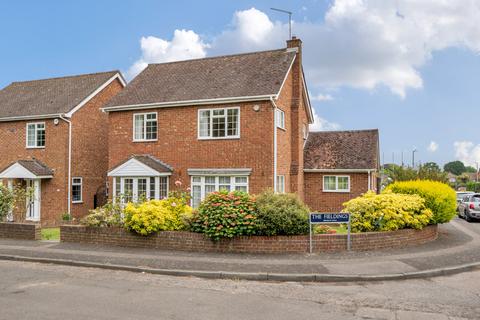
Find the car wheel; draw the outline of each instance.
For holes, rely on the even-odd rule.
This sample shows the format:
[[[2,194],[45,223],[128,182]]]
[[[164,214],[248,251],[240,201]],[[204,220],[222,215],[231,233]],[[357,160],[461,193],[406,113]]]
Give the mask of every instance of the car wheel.
[[[467,222],[471,222],[472,220],[473,219],[469,216],[467,211],[464,212],[465,219]]]

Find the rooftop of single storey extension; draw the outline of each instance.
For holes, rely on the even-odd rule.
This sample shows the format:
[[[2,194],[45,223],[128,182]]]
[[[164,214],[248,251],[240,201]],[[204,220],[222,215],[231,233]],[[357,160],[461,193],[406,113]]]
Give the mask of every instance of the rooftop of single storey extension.
[[[120,72],[118,71],[103,72],[86,74],[37,80],[14,82],[0,90],[0,119],[52,115],[68,113],[93,93],[110,79]]]
[[[314,132],[310,132],[305,145],[304,154],[304,169],[310,169],[328,170],[331,169],[378,169],[379,163],[378,157],[379,147],[379,134],[377,129],[372,129],[368,130],[332,131]]]
[[[157,64],[150,64],[137,76],[129,83],[127,87],[108,103],[104,108],[161,103],[206,100],[239,97],[273,96],[278,94],[293,62],[296,54],[295,50],[284,49],[221,56]]]

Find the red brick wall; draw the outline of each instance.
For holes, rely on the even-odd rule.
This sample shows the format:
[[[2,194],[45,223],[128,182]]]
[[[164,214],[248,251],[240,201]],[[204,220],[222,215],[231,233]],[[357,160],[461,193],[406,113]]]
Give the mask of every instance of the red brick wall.
[[[82,177],[83,181],[83,203],[72,203],[71,210],[73,217],[78,218],[87,214],[89,210],[94,208],[94,195],[99,191],[104,190],[106,182],[106,175],[108,168],[108,115],[99,109],[124,88],[118,80],[115,80],[93,98],[72,116],[73,125],[72,158],[72,177]]]
[[[41,185],[41,218],[42,224],[53,225],[57,221],[60,214],[67,211],[67,157],[68,135],[68,126],[64,121],[60,121],[56,126],[53,119],[44,119],[42,120],[8,122],[0,122],[0,148],[2,155],[0,158],[0,167],[2,171],[11,164],[18,160],[35,158],[42,162],[55,171],[53,179],[43,179]],[[44,149],[26,149],[26,124],[30,122],[44,122],[46,127],[46,144]]]
[[[148,248],[166,250],[213,252],[254,253],[304,253],[309,251],[309,237],[305,235],[297,236],[282,236],[266,237],[262,236],[238,237],[231,239],[226,239],[215,242],[207,238],[202,234],[187,232],[163,232],[147,237],[137,235],[120,228],[104,228],[69,225],[61,227],[61,242],[85,243],[116,246]],[[437,239],[437,225],[432,225],[420,230],[406,229],[390,232],[355,233],[351,235],[351,249],[358,251],[385,249],[418,245]],[[313,236],[313,252],[318,253],[324,252],[345,251],[347,244],[347,235],[329,235],[325,234]]]
[[[342,203],[359,196],[368,191],[368,173],[342,173],[337,175],[346,175],[350,176],[350,192],[346,193],[342,192],[323,192],[323,175],[336,175],[331,173],[313,173],[307,172],[304,174],[305,182],[305,202],[312,211],[335,212],[339,212],[343,208]]]
[[[190,185],[190,178],[187,172],[188,168],[251,168],[252,172],[249,179],[249,192],[258,193],[267,188],[273,188],[273,109],[270,102],[245,103],[225,105],[164,108],[109,113],[109,168],[111,169],[134,154],[150,154],[170,165],[174,168],[173,175],[170,179],[170,189],[173,189],[175,180],[181,180],[185,186]],[[197,119],[198,109],[207,108],[233,107],[240,106],[240,139],[202,140],[197,139]],[[158,112],[158,141],[150,142],[133,142],[133,114],[142,112]],[[253,105],[259,105],[260,109],[257,113],[253,109]]]
[[[0,238],[20,239],[25,240],[41,240],[41,228],[39,224],[27,223],[0,223]]]

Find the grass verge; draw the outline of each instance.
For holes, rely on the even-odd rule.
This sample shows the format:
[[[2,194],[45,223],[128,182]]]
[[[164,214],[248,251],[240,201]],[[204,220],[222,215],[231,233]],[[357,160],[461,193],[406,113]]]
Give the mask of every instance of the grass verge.
[[[41,232],[42,238],[42,240],[55,240],[59,241],[60,239],[60,228],[42,228]]]

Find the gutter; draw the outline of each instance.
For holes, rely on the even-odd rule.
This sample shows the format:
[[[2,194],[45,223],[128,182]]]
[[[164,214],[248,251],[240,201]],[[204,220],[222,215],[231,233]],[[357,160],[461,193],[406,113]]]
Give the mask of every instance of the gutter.
[[[370,174],[372,172],[376,172],[376,169],[305,169],[302,171],[309,173],[366,173]]]
[[[67,197],[68,201],[67,206],[67,212],[70,218],[71,216],[71,181],[72,153],[72,121],[64,117],[64,115],[60,115],[60,119],[61,119],[67,123],[68,123],[69,127],[68,142],[68,190]]]
[[[20,116],[8,117],[0,118],[0,122],[6,122],[15,121],[28,120],[47,119],[51,119],[60,117],[63,115],[59,114],[48,114],[46,115],[35,115],[29,116],[31,115],[25,116]]]
[[[156,103],[140,104],[130,105],[116,106],[101,108],[102,111],[107,112],[111,112],[128,110],[147,109],[159,108],[174,107],[184,106],[203,105],[212,104],[233,103],[254,101],[270,100],[277,95],[273,94],[271,95],[248,96],[242,97],[218,98],[213,99],[191,100],[180,101],[166,102]]]
[[[273,120],[274,130],[274,137],[273,135],[274,141],[274,160],[273,185],[273,189],[276,194],[277,190],[277,141],[277,116],[276,118],[278,108],[273,98],[271,96],[270,100],[272,104],[274,112],[273,113],[274,122]]]

